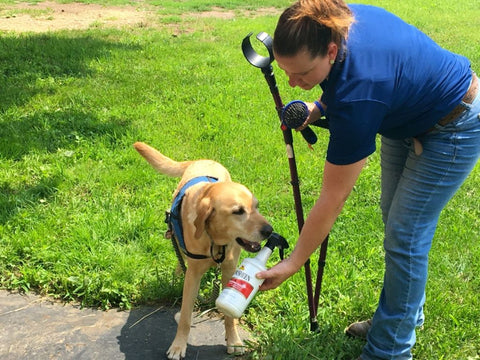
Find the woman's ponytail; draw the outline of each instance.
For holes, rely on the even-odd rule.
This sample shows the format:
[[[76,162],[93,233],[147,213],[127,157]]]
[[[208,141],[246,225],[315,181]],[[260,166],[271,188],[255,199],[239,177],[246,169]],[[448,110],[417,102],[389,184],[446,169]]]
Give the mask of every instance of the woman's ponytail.
[[[273,44],[275,52],[282,55],[293,56],[304,47],[314,56],[320,55],[322,56],[326,55],[328,48],[328,44],[333,41],[339,48],[342,42],[348,38],[349,29],[354,20],[353,14],[347,5],[343,0],[298,0],[283,12],[278,21],[274,36],[274,42]]]

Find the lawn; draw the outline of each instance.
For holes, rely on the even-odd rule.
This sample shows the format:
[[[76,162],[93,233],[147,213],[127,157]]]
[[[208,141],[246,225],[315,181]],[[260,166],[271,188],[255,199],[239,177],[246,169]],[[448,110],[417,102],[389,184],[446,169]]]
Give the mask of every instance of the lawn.
[[[293,248],[298,232],[285,150],[272,97],[260,71],[247,64],[240,49],[241,40],[251,31],[272,33],[279,13],[290,1],[261,0],[173,1],[131,2],[154,10],[154,19],[147,25],[112,29],[97,24],[85,30],[62,30],[45,33],[0,33],[0,288],[33,292],[93,307],[126,309],[148,303],[180,304],[182,279],[175,276],[176,258],[169,240],[164,239],[164,214],[177,180],[157,174],[131,147],[135,141],[145,141],[175,160],[210,158],[225,164],[235,180],[248,186],[260,201],[260,208],[278,232],[285,236]],[[331,234],[318,317],[319,333],[310,333],[304,275],[301,271],[275,290],[258,294],[241,321],[253,332],[255,341],[250,344],[250,359],[352,359],[359,354],[364,343],[344,337],[343,330],[350,322],[370,317],[376,307],[383,276],[382,226],[379,207],[379,157],[377,152],[370,159]],[[480,288],[480,208],[478,204],[480,173],[478,166],[442,214],[431,253],[425,328],[419,332],[414,352],[415,359],[480,359]],[[480,72],[480,44],[477,31],[480,27],[480,1],[378,1],[368,2],[387,8],[423,30],[443,46],[470,58],[473,68]],[[327,135],[325,130],[318,129],[319,141],[312,152],[298,134],[293,136],[305,215],[319,194]],[[286,76],[273,64],[283,102],[298,99],[309,100],[319,95],[288,87]],[[235,13],[233,17],[202,17],[194,14],[218,8]],[[204,296],[212,290],[212,272],[203,283]],[[123,5],[129,2],[107,1],[106,5]],[[318,254],[311,257],[315,274]],[[269,262],[270,267],[279,260],[275,254]],[[0,7],[12,2],[0,1]]]

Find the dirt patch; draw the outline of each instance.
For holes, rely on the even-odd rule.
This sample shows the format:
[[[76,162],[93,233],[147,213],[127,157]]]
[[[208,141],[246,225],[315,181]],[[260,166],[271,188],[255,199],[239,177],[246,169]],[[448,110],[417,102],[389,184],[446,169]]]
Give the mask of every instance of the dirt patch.
[[[21,3],[13,5],[7,5],[0,7],[0,31],[29,32],[43,32],[54,31],[64,29],[86,29],[93,26],[121,27],[126,26],[147,26],[153,14],[152,9],[141,9],[131,6],[105,6],[94,4],[71,3],[63,4],[48,1],[35,4]]]
[[[4,31],[27,32],[43,32],[54,31],[64,29],[86,29],[92,26],[98,25],[117,26],[133,26],[147,21],[148,11],[144,10],[140,11],[135,8],[130,6],[118,7],[107,7],[99,5],[75,3],[63,4],[48,1],[36,4],[20,3],[13,5],[5,5],[0,8],[0,30]]]
[[[189,17],[211,18],[232,19],[239,15],[247,17],[255,17],[265,15],[280,15],[280,10],[276,8],[272,7],[265,8],[261,8],[254,10],[243,10],[236,12],[232,10],[227,10],[217,7],[213,7],[211,10],[198,13],[188,13],[183,15],[184,18]]]
[[[71,3],[63,4],[49,1],[34,4],[22,3],[11,5],[0,5],[0,31],[29,32],[47,32],[67,29],[72,30],[79,30],[94,27],[151,27],[158,26],[158,16],[154,7],[146,5],[138,6],[104,6],[96,4]],[[226,19],[233,19],[239,14],[234,11],[217,8],[199,13],[188,13],[181,15],[182,19],[197,18],[206,18],[210,17]],[[262,15],[271,15],[281,13],[277,8],[263,8],[253,11],[242,11],[241,15],[252,17]]]

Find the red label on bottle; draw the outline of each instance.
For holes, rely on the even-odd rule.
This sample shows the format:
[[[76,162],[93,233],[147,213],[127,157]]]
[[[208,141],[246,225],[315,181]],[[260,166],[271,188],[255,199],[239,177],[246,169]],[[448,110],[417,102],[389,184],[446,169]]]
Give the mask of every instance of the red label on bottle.
[[[238,291],[246,298],[248,298],[254,288],[253,287],[250,283],[242,279],[238,278],[233,278],[227,283],[227,287],[229,287]]]

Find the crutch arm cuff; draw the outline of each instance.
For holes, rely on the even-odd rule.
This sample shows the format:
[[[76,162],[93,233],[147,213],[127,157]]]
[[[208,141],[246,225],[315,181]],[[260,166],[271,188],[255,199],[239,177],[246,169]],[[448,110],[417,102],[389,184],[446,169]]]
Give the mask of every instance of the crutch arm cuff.
[[[325,117],[326,115],[325,110],[322,105],[319,101],[314,101],[314,103],[320,111],[322,117]]]

